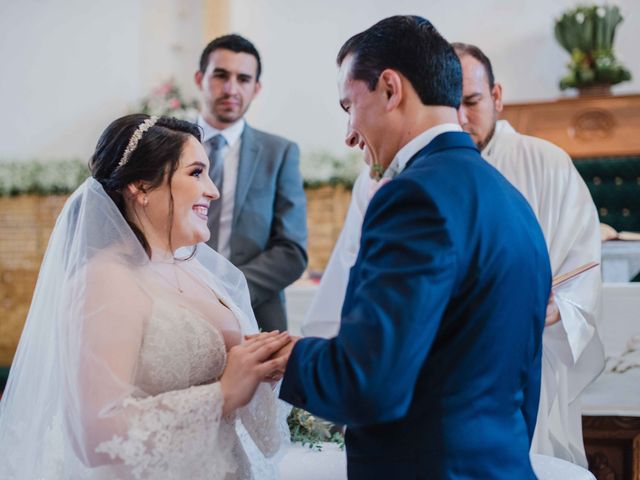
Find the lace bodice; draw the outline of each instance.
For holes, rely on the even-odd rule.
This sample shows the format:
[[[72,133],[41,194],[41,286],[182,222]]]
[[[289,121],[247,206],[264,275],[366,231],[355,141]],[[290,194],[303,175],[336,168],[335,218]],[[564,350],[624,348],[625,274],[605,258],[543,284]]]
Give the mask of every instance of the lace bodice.
[[[155,395],[172,390],[177,390],[213,382],[219,378],[224,369],[226,358],[226,350],[222,336],[216,328],[187,308],[168,301],[156,300],[153,306],[152,320],[146,326],[140,351],[139,362],[135,380],[135,385],[148,394]]]
[[[221,419],[222,395],[217,382],[225,367],[226,350],[222,334],[207,321],[186,307],[164,300],[158,300],[153,303],[152,315],[144,329],[135,379],[136,393],[124,401],[124,407],[136,411],[131,416],[128,430],[124,436],[117,435],[99,445],[96,450],[129,466],[133,478],[174,479],[178,478],[240,480],[271,478],[276,472],[263,456],[277,452],[281,440],[276,421],[275,398],[268,385],[261,385],[254,401],[248,407]],[[243,426],[236,426],[238,416],[242,420]],[[239,439],[236,428],[240,429],[243,440]],[[252,468],[261,472],[259,476],[252,473]],[[251,460],[245,451],[249,448]]]

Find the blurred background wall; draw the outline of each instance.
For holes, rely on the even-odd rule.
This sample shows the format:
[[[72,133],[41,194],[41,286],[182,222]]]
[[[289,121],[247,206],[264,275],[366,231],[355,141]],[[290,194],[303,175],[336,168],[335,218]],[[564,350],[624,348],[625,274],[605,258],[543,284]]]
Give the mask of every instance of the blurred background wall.
[[[0,159],[88,158],[100,133],[110,120],[136,109],[141,98],[172,76],[188,98],[197,95],[192,79],[202,47],[215,35],[235,31],[253,40],[264,59],[263,90],[247,116],[253,125],[297,140],[304,152],[324,150],[337,154],[344,154],[345,117],[337,104],[335,55],[344,40],[388,15],[411,13],[428,17],[448,40],[476,43],[492,58],[497,78],[503,83],[506,102],[559,98],[558,83],[569,57],[553,39],[553,20],[565,9],[578,5],[577,0],[432,0],[428,2],[417,0],[329,0],[310,2],[287,0],[0,0]],[[614,93],[640,92],[640,1],[622,0],[616,2],[626,20],[617,28],[616,52],[635,78],[614,88]]]

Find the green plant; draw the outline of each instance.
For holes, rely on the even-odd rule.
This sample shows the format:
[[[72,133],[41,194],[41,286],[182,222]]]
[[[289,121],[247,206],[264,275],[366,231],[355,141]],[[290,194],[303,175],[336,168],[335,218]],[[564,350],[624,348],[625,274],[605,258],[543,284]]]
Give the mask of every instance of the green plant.
[[[326,421],[314,416],[302,409],[293,407],[287,419],[291,435],[291,441],[307,445],[310,449],[322,451],[322,442],[328,442],[337,443],[342,448],[344,448],[344,437],[337,427],[330,422]]]
[[[616,28],[623,20],[618,7],[609,5],[599,6],[580,6],[565,12],[555,23],[555,37],[562,47],[572,56],[568,65],[569,73],[559,81],[561,89],[599,85],[613,85],[631,79],[631,74],[616,58],[613,51],[613,46]]]

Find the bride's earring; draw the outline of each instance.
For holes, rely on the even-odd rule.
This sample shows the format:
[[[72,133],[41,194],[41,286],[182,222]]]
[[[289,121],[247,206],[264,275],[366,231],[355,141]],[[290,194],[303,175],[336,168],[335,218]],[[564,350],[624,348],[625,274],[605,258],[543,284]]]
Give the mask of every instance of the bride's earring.
[[[145,206],[145,208],[148,204],[148,198],[145,196],[144,195],[143,202],[143,206]]]

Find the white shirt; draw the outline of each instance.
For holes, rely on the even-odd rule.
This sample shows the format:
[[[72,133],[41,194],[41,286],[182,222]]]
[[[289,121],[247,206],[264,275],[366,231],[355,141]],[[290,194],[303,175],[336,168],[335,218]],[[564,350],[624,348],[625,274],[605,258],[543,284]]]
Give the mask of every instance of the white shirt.
[[[203,144],[218,134],[222,134],[226,141],[221,153],[224,161],[223,170],[223,188],[221,194],[221,208],[218,237],[218,252],[226,258],[230,258],[230,240],[234,209],[241,142],[241,136],[245,126],[245,120],[241,119],[229,127],[223,130],[218,130],[207,123],[200,114],[196,123],[203,129]]]

